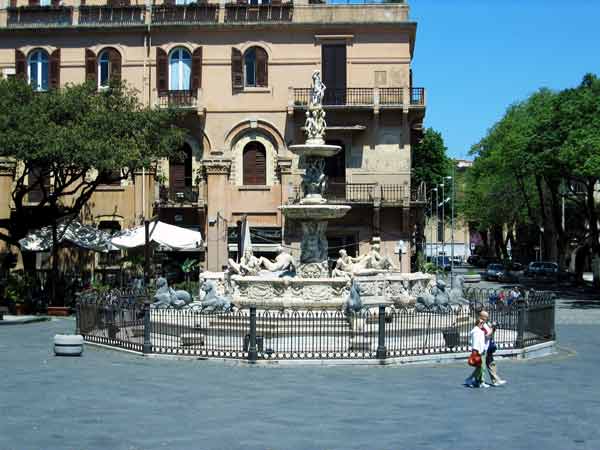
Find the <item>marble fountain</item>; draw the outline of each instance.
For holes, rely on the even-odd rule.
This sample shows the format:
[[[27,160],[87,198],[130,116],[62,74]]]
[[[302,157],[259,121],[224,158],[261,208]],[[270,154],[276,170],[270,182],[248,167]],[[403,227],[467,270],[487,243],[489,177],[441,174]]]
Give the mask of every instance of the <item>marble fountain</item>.
[[[305,144],[292,145],[288,148],[303,161],[306,169],[301,182],[303,197],[298,204],[282,205],[280,209],[286,220],[299,221],[302,229],[301,252],[299,264],[282,247],[275,261],[270,261],[263,257],[257,258],[252,255],[251,249],[247,249],[239,262],[230,261],[228,273],[203,273],[200,277],[204,280],[214,279],[219,291],[229,295],[233,304],[240,308],[246,308],[252,305],[264,310],[273,309],[342,309],[348,300],[352,282],[356,284],[364,306],[374,307],[380,304],[404,306],[412,306],[419,295],[430,291],[435,282],[434,276],[421,273],[401,273],[388,258],[380,254],[378,238],[372,240],[371,249],[367,254],[353,259],[341,251],[335,269],[330,273],[327,260],[328,246],[326,235],[328,221],[344,217],[352,209],[350,205],[329,204],[323,195],[327,185],[327,178],[324,172],[325,158],[333,156],[341,151],[341,147],[324,143],[326,124],[322,101],[325,90],[318,71],[314,71],[312,78],[310,101],[307,109],[305,126],[307,137]]]

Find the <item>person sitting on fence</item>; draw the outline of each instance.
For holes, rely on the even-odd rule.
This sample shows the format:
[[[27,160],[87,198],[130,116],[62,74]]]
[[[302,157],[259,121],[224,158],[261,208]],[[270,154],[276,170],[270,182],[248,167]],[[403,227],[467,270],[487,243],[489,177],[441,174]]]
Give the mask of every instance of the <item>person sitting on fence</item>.
[[[516,285],[511,290],[508,297],[507,302],[509,306],[518,301],[521,296],[521,293]]]

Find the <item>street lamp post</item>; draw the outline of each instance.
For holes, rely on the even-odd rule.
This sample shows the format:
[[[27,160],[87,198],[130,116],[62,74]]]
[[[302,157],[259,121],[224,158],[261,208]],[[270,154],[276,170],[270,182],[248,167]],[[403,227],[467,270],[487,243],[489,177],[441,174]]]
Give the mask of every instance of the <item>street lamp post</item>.
[[[453,283],[454,276],[453,278],[454,260],[454,214],[455,192],[454,169],[453,165],[453,176],[447,176],[446,179],[452,181],[451,187],[452,191],[451,196],[451,258],[450,283],[452,289]]]
[[[435,187],[436,198],[435,207],[436,205],[435,211],[436,209],[436,233],[435,254],[435,262],[436,268],[438,267],[438,263],[439,249],[438,245],[439,243],[439,237],[437,234],[437,230],[439,226],[438,221],[439,223],[439,189]]]
[[[431,199],[430,220],[430,246],[429,244],[430,250],[430,262],[434,261],[433,260],[433,253],[434,255],[433,246],[433,235],[434,237],[433,228],[433,219],[434,203],[433,192],[437,192],[437,188],[433,188],[431,191]]]
[[[441,241],[442,245],[441,246],[443,255],[442,258],[446,257],[444,256],[446,255],[445,242],[445,204],[446,200],[445,195],[445,184],[441,182],[440,186],[442,189],[442,218],[441,216],[442,225],[441,229],[442,231]],[[445,261],[444,259],[442,260]]]

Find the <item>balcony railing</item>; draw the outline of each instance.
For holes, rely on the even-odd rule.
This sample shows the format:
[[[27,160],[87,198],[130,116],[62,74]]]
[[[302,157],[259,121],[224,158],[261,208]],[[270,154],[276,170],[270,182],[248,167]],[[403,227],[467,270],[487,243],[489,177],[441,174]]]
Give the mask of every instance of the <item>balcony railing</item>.
[[[231,3],[225,5],[225,22],[280,22],[288,22],[292,20],[293,12],[293,4],[290,2],[281,4],[262,4],[258,5]]]
[[[7,8],[7,27],[13,27],[64,26],[72,24],[72,7],[62,6],[55,7],[51,6],[25,6],[27,7]]]
[[[377,183],[328,183],[324,195],[324,197],[331,203],[370,204],[376,202],[380,202],[387,205],[408,202],[406,187],[400,184],[389,184],[381,185]],[[290,201],[292,203],[296,203],[300,201],[302,197],[301,187],[297,186],[294,189],[294,194]]]
[[[404,95],[408,89],[400,87],[393,88],[357,88],[335,89],[327,89],[323,98],[323,105],[327,107],[380,107],[384,108],[397,107],[402,107],[408,103],[409,97]],[[295,108],[307,108],[310,98],[310,88],[293,88],[293,104]],[[410,88],[410,106],[425,106],[425,88]]]
[[[179,24],[202,23],[216,23],[218,19],[219,4],[192,4],[190,5],[162,5],[154,6],[152,10],[152,23],[157,24]]]
[[[159,92],[158,104],[160,108],[190,109],[196,109],[198,104],[197,90],[172,90],[168,91]]]
[[[159,203],[164,205],[169,203],[180,204],[188,204],[197,205],[200,198],[200,191],[199,186],[189,186],[181,187],[163,186],[165,185],[159,187]]]
[[[79,25],[128,25],[143,24],[145,20],[145,6],[126,6],[122,7],[100,6],[80,6],[79,11]]]

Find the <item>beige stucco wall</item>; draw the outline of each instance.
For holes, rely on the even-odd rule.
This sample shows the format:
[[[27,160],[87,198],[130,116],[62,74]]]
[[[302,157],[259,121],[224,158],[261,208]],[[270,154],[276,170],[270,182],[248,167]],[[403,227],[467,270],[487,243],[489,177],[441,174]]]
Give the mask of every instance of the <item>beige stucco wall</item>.
[[[202,86],[198,94],[198,110],[189,112],[180,124],[188,130],[188,142],[193,150],[193,180],[209,187],[201,205],[209,219],[221,216],[231,225],[245,213],[253,226],[282,226],[282,218],[278,208],[298,184],[303,171],[294,155],[289,152],[288,145],[303,142],[303,110],[294,110],[289,88],[309,88],[312,71],[321,67],[321,44],[345,43],[347,47],[347,88],[397,87],[408,89],[410,66],[414,43],[415,25],[408,22],[408,6],[400,5],[381,5],[295,6],[291,25],[257,24],[238,26],[221,24],[198,27],[152,27],[149,39],[143,27],[97,29],[72,27],[54,31],[5,30],[0,19],[0,72],[15,67],[15,48],[27,53],[36,48],[61,49],[61,84],[82,83],[85,77],[85,49],[90,47],[97,55],[105,47],[117,48],[122,58],[122,78],[140,93],[140,99],[150,107],[158,104],[156,85],[156,48],[169,52],[180,45],[192,51],[201,45],[203,50],[202,71]],[[342,141],[345,145],[346,181],[350,183],[398,184],[410,189],[410,142],[411,126],[422,119],[422,112],[417,115],[408,107],[376,111],[372,108],[327,109],[327,124],[343,129],[328,132],[327,139]],[[143,215],[152,215],[156,189],[153,175],[138,176],[118,188],[105,188],[95,193],[88,206],[86,221],[117,220],[125,227],[138,223]],[[231,82],[231,47],[244,51],[254,45],[263,47],[268,55],[268,88],[249,88],[233,93]],[[242,149],[250,140],[259,140],[267,150],[267,186],[255,187],[243,186]],[[225,158],[230,162],[227,171],[210,181],[203,162],[214,158]],[[360,252],[366,251],[373,231],[371,220],[361,225],[339,224],[340,229],[354,225],[361,241]],[[393,233],[382,237],[383,252],[392,257],[398,236]],[[223,236],[223,229],[204,224],[209,247]],[[388,218],[383,214],[381,227],[398,229],[401,236],[408,226]],[[293,164],[284,181],[280,172],[279,161],[290,158]],[[168,161],[160,161],[156,172],[169,181]],[[220,245],[218,264],[223,264],[226,250]],[[77,6],[77,1],[66,0],[63,4]],[[402,207],[389,216],[402,216]],[[88,5],[101,4],[96,0],[91,0]]]

